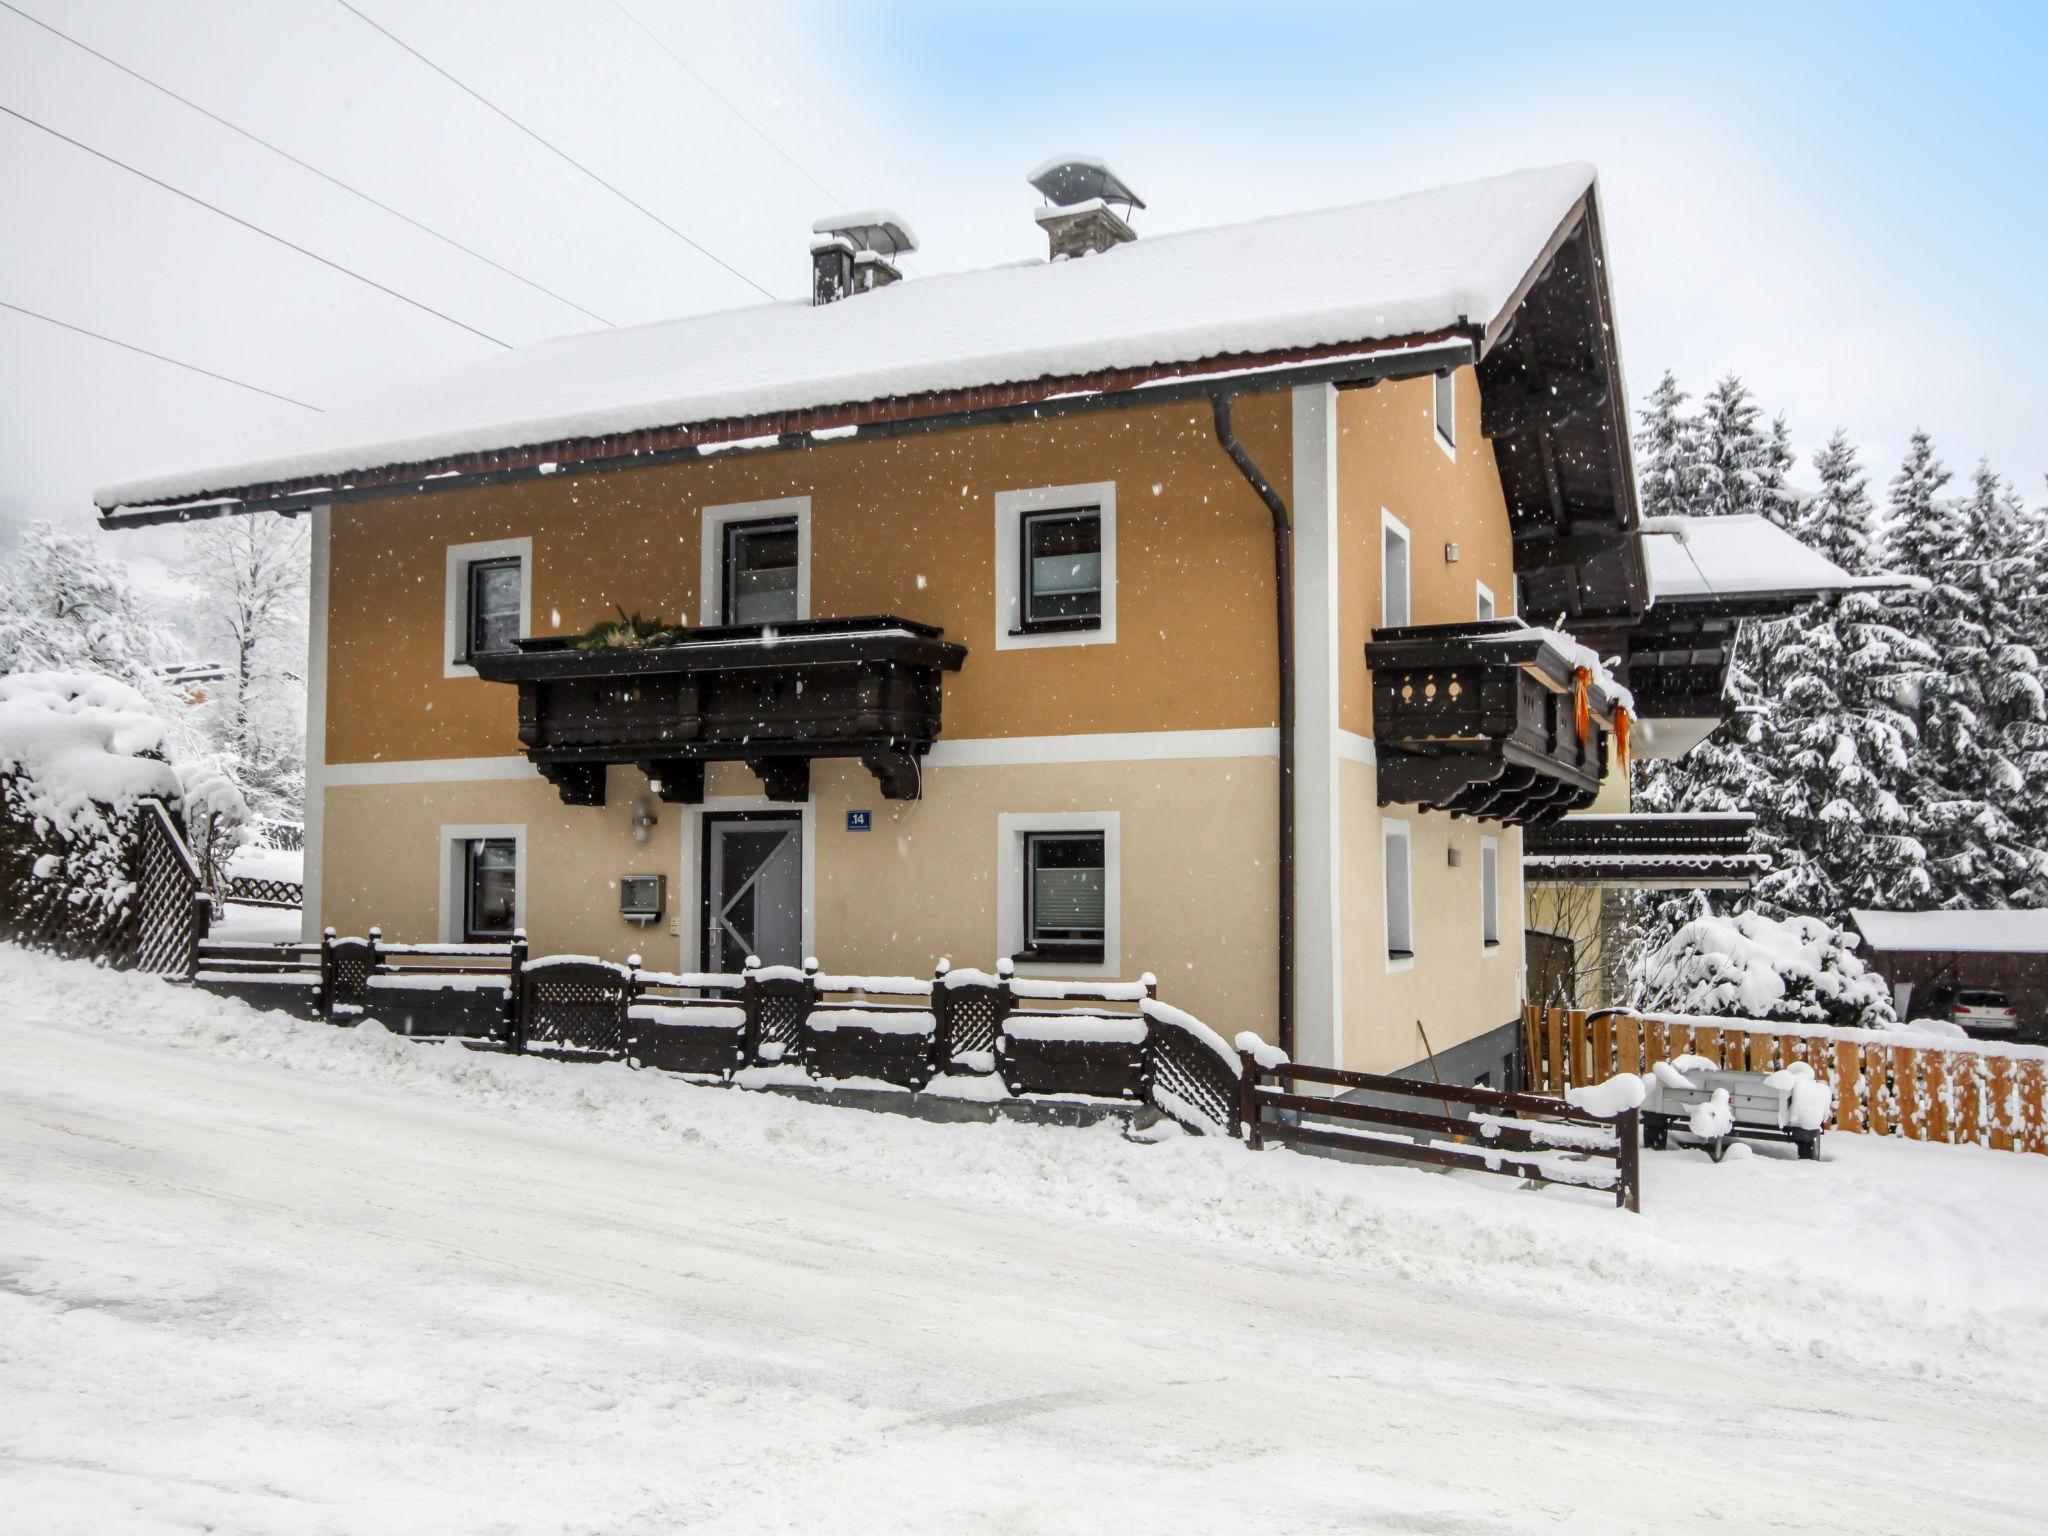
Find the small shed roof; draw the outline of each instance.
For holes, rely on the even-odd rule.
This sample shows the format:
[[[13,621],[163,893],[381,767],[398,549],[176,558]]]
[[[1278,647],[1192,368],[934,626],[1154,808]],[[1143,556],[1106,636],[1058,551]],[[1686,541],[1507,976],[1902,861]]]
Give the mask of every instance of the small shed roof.
[[[1874,952],[1979,953],[2048,953],[2048,910],[1991,909],[1914,912],[1855,910],[1852,920]]]
[[[1858,576],[1840,567],[1761,514],[1714,517],[1661,516],[1642,520],[1643,543],[1655,600],[1665,601],[1781,595],[1819,595],[1857,589],[1901,589],[1915,585],[1912,578],[1890,575]]]

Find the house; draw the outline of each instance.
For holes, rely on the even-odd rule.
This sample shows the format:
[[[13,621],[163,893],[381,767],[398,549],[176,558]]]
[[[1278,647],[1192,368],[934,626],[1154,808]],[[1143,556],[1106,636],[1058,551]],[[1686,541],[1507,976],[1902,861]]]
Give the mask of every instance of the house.
[[[1521,829],[1592,801],[1630,712],[1627,692],[1571,631],[1624,633],[1649,603],[1594,171],[1574,164],[1232,227],[1137,238],[1138,197],[1100,160],[1074,156],[1035,171],[1047,261],[904,280],[894,259],[916,246],[906,221],[882,210],[821,222],[811,247],[812,299],[569,337],[500,355],[319,421],[253,458],[166,471],[97,493],[108,528],[225,515],[306,515],[313,531],[305,924],[459,943],[528,930],[535,945],[689,971],[815,956],[869,974],[1012,959],[1020,976],[1137,976],[1226,1034],[1252,1028],[1310,1062],[1498,1081],[1511,1067],[1522,984]]]
[[[1850,919],[1861,937],[1863,958],[1891,984],[1897,1013],[1908,1020],[1937,1006],[1936,994],[1979,989],[2002,993],[2017,1013],[2022,1038],[2040,1038],[2048,1024],[2048,910],[1908,911],[1855,910]]]
[[[1727,681],[1744,625],[1788,620],[1819,599],[1854,590],[1900,591],[1917,585],[1911,577],[1850,574],[1762,515],[1644,518],[1641,529],[1652,596],[1648,609],[1623,630],[1587,636],[1592,643],[1615,651],[1641,723],[1634,749],[1645,759],[1679,758],[1716,732],[1728,717]],[[1769,859],[1750,845],[1756,817],[1746,812],[1635,813],[1630,809],[1628,775],[1617,771],[1590,809],[1533,827],[1525,839],[1524,874],[1531,999],[1547,1006],[1601,1006],[1611,1000],[1605,960],[1615,892],[1655,890],[1748,890],[1769,868]]]

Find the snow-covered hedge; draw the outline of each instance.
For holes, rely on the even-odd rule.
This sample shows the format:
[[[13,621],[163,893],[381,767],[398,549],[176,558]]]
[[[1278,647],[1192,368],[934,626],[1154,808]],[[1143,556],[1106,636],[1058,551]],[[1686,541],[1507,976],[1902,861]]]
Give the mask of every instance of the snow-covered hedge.
[[[104,955],[113,948],[133,895],[130,853],[137,804],[146,797],[199,812],[207,827],[232,835],[248,818],[239,792],[218,775],[196,770],[189,785],[166,757],[164,724],[147,699],[121,681],[89,673],[31,672],[0,676],[0,909],[0,931],[23,942],[51,945],[66,953]]]
[[[1810,916],[1778,921],[1747,911],[1731,917],[1704,916],[1686,924],[1647,960],[1645,993],[1639,1004],[1644,1010],[1774,1021],[1877,1027],[1894,1020],[1889,989],[1883,978],[1868,970],[1855,952],[1857,937]]]

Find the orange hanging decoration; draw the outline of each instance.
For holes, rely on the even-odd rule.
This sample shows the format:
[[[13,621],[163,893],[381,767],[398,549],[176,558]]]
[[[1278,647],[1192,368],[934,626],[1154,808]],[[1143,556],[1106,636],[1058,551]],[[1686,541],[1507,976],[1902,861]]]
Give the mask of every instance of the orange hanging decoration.
[[[1627,709],[1617,704],[1615,711],[1614,724],[1615,743],[1618,766],[1624,773],[1628,769],[1630,761],[1630,735],[1631,721]]]
[[[1575,692],[1574,715],[1578,738],[1582,744],[1589,739],[1590,717],[1590,697],[1589,690],[1591,675],[1589,668],[1579,667],[1575,673]]]

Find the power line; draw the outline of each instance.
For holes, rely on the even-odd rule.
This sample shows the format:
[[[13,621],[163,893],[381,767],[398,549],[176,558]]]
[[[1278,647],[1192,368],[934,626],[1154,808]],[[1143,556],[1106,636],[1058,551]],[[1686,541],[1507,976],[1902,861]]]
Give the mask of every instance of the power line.
[[[365,14],[348,0],[336,0],[337,4],[427,67],[581,173],[604,188],[693,249],[770,300],[776,300],[775,294],[561,149]]]
[[[310,411],[323,414],[323,408],[235,378],[6,301],[0,299],[0,307],[182,369]]]
[[[0,111],[179,197],[228,219],[232,222],[478,337],[509,350],[510,344],[437,309],[247,220],[69,136],[4,104],[0,104]]]
[[[70,35],[18,7],[9,0],[0,0],[0,6],[108,65],[293,164],[411,226],[607,327],[615,323],[566,297],[492,259],[311,164]]]
[[[612,7],[647,37],[683,71],[823,195],[844,211],[847,207],[846,203],[826,187],[710,83],[618,0],[608,0]]]

